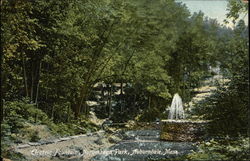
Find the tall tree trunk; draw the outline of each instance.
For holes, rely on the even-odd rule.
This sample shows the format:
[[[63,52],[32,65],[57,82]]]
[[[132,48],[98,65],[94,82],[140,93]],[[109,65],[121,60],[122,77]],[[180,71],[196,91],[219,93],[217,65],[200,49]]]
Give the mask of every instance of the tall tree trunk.
[[[109,95],[109,104],[108,108],[109,112],[109,116],[107,117],[111,118],[111,114],[112,102],[112,84],[110,84]]]
[[[106,105],[105,108],[105,113],[108,113],[109,101],[109,84],[106,84],[106,86],[105,90],[107,93],[105,96]]]
[[[54,105],[52,105],[51,116],[51,118],[54,122]]]
[[[67,111],[67,115],[68,113],[67,117],[67,121],[69,124],[70,120],[70,106],[68,106]]]
[[[32,63],[31,68],[31,83],[30,94],[30,98],[32,104],[33,102],[33,94],[34,86],[33,88],[34,84],[34,67],[33,60],[31,60],[31,65]]]
[[[151,96],[149,96],[148,99],[148,107],[150,110],[151,106]]]
[[[89,85],[89,86],[87,90],[87,93],[85,99],[85,110],[86,108],[85,112],[85,116],[88,117],[89,116],[90,108],[90,107],[87,103],[89,96],[92,92],[94,84],[93,84]]]
[[[87,102],[86,101],[88,100],[85,100],[83,104],[84,114],[86,116],[88,116],[88,110],[89,112]]]
[[[0,91],[1,98],[0,96],[1,100],[1,124],[3,122],[5,115],[5,111],[4,106],[5,102],[3,101],[5,101],[2,96],[2,94]]]
[[[102,84],[101,97],[104,98],[105,94],[104,95],[105,91],[105,87],[104,83]]]
[[[79,118],[78,117],[81,113],[82,112],[87,116],[89,112],[88,106],[87,106],[86,102],[88,98],[92,86],[89,84],[85,84],[82,88],[80,95],[80,97],[79,97],[77,102],[78,102],[76,106],[75,107],[75,118]]]
[[[121,92],[120,90],[120,95],[123,95],[123,81],[121,81],[120,88]]]
[[[22,54],[22,58],[23,68],[24,82],[26,97],[30,96],[28,95],[28,91],[27,78],[26,69],[25,65],[25,61],[23,53]]]
[[[86,92],[86,88],[87,88],[86,84],[84,84],[81,90],[79,100],[78,98],[78,103],[76,104],[75,111],[75,118],[77,119],[80,114],[82,110],[82,104],[85,100],[86,102],[85,98]]]
[[[136,99],[136,94],[134,94],[133,101],[133,106],[134,112],[136,109],[135,110]],[[139,108],[138,111],[140,110]]]
[[[50,112],[48,106],[48,88],[49,84],[47,84],[47,88],[45,90],[45,108],[48,113]],[[46,68],[46,72],[50,71],[49,70],[49,64],[47,64]]]
[[[40,61],[38,70],[37,74],[38,72],[37,80],[37,84],[36,93],[35,104],[39,103],[38,102],[39,89],[39,85],[40,75],[42,62]]]
[[[124,107],[123,96],[123,81],[121,81],[120,86],[120,104],[121,102],[120,106],[121,106],[120,112],[123,112],[124,111]]]

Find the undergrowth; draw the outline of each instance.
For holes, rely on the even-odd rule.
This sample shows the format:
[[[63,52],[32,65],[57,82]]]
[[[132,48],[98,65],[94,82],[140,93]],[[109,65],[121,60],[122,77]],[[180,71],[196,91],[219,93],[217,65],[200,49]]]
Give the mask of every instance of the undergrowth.
[[[22,159],[22,154],[16,153],[12,150],[12,145],[25,142],[38,142],[43,139],[45,140],[48,138],[44,138],[41,134],[41,130],[46,130],[46,132],[50,134],[53,138],[73,135],[82,134],[89,132],[98,131],[99,127],[83,117],[78,120],[73,120],[70,122],[66,122],[54,123],[53,120],[48,117],[42,110],[37,108],[34,104],[29,104],[28,100],[23,99],[25,100],[19,101],[5,102],[4,107],[4,117],[3,121],[1,125],[1,137],[2,135],[1,147],[2,157],[4,157],[16,160],[16,158]],[[39,126],[45,127],[45,129],[35,129]]]

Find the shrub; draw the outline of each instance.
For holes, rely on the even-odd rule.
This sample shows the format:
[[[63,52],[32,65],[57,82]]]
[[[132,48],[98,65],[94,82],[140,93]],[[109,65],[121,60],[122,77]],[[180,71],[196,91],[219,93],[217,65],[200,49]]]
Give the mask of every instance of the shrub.
[[[236,139],[227,137],[220,140],[215,140],[213,139],[209,141],[205,142],[205,141],[201,143],[198,147],[198,151],[190,154],[185,157],[189,160],[247,160],[249,157],[249,138],[247,138],[241,137]]]
[[[32,131],[30,134],[30,141],[32,142],[36,142],[40,140],[41,139],[38,135],[38,131]]]

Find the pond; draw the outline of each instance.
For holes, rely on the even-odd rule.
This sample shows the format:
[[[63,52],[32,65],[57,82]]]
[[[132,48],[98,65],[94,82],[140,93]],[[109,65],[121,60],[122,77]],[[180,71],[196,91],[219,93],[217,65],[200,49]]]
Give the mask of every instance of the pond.
[[[158,130],[136,130],[134,131],[128,131],[123,134],[123,140],[119,143],[105,150],[101,151],[99,155],[97,155],[90,160],[95,161],[127,161],[150,160],[154,160],[166,158],[172,158],[189,153],[192,151],[190,150],[195,150],[195,147],[192,142],[173,142],[161,141],[160,138],[160,131]]]

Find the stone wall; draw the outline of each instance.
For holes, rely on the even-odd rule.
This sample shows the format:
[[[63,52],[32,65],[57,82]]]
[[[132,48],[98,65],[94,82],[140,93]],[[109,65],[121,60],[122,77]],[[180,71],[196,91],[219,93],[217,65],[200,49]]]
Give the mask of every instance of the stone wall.
[[[209,121],[199,121],[181,120],[162,120],[161,123],[161,131],[160,138],[161,140],[172,141],[179,141],[181,142],[186,141],[190,142],[189,141],[193,142],[198,141],[202,139],[206,133],[206,128],[205,128]]]

